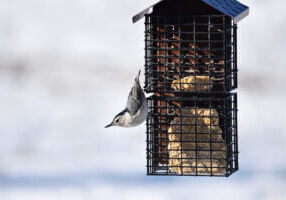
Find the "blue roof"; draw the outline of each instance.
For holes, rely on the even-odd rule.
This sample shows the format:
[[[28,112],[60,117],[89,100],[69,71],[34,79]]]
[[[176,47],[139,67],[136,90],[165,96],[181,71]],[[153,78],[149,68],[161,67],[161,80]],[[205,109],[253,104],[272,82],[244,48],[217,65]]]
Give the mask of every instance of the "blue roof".
[[[233,18],[235,22],[236,23],[241,20],[248,15],[249,11],[249,7],[246,6],[236,0],[202,0],[202,1],[216,9],[225,14]]]
[[[226,15],[231,17],[234,19],[234,23],[236,23],[243,19],[244,18],[249,14],[249,7],[241,3],[236,0],[201,0],[210,6]],[[139,13],[133,17],[133,23],[134,23],[140,20],[145,14],[149,14],[152,13],[152,10],[154,6],[166,0],[161,0],[147,8]]]

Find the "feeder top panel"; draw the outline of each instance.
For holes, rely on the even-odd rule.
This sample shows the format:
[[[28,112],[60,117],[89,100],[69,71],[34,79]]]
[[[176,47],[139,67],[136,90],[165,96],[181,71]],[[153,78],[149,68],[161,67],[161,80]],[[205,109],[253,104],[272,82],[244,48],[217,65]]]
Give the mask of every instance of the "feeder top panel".
[[[205,3],[221,13],[222,13],[234,19],[234,23],[237,23],[247,16],[249,13],[249,7],[241,3],[236,0],[198,0]],[[145,9],[136,15],[132,18],[133,23],[135,23],[145,16],[146,14],[150,14],[153,12],[153,8],[158,5],[169,0],[161,0],[156,3]],[[180,0],[175,2],[179,4]],[[193,0],[188,0],[191,1],[195,1]]]

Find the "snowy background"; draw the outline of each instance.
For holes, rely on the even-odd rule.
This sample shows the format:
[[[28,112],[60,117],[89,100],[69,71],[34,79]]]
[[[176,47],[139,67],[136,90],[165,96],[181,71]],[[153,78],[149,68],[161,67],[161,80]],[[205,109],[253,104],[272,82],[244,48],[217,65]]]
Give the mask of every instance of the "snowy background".
[[[135,76],[144,63],[143,20],[136,24],[131,23],[132,16],[156,1],[152,0],[131,1],[123,0],[102,1],[96,0],[1,0],[0,5],[0,195],[0,200],[112,200],[116,199],[161,200],[183,199],[286,200],[286,131],[285,102],[286,98],[285,77],[286,27],[285,1],[279,0],[272,1],[266,0],[255,1],[241,0],[250,7],[250,15],[239,24],[239,131],[240,171],[228,178],[174,177],[147,177],[145,165],[145,125],[131,129],[103,128],[125,105],[126,99]]]

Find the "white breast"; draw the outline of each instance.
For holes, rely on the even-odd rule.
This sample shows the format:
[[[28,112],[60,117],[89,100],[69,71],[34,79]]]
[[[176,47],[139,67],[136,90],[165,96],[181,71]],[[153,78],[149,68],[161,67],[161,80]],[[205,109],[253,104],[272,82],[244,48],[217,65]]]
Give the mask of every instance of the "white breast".
[[[122,117],[120,121],[120,126],[123,127],[132,127],[137,126],[144,122],[146,120],[147,114],[147,109],[142,109],[144,110],[140,110],[133,116],[131,116],[130,113],[126,112]]]
[[[120,126],[125,127],[130,127],[130,125],[131,125],[133,120],[131,115],[127,112],[121,117],[120,124]]]

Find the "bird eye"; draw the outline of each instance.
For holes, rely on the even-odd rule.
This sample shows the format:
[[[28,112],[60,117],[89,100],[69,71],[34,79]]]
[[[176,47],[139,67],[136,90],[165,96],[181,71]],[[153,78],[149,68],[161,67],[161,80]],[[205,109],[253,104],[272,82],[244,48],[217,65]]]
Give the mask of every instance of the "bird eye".
[[[118,123],[119,121],[119,119],[118,119],[114,122]]]

